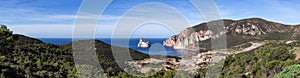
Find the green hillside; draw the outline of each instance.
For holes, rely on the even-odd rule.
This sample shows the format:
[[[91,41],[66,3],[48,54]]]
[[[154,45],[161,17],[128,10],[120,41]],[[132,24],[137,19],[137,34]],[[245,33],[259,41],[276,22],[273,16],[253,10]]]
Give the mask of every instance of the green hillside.
[[[5,77],[11,78],[22,77],[30,78],[35,77],[48,77],[52,78],[53,77],[77,77],[76,69],[74,67],[74,61],[72,53],[72,43],[60,46],[52,44],[47,44],[37,39],[32,38],[21,35],[13,34],[6,26],[2,25],[0,29],[0,41],[1,45],[0,56],[0,70],[1,76],[0,78]],[[100,64],[109,77],[110,76],[117,75],[117,73],[122,71],[117,65],[113,57],[111,50],[111,46],[101,41],[95,40],[95,44],[97,49],[96,51],[99,61]],[[140,52],[130,49],[130,54],[134,60],[138,60],[146,58],[149,58],[149,56]],[[125,49],[120,47],[116,47],[120,49]],[[88,41],[94,41],[92,40],[85,40]],[[83,65],[84,67],[89,65]],[[84,41],[78,41],[81,42],[86,42]]]

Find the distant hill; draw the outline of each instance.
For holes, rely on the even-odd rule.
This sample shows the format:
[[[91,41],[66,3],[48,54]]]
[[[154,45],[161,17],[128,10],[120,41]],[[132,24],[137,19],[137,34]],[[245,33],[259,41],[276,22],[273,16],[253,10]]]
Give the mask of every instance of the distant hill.
[[[164,41],[164,45],[172,47],[176,49],[187,49],[192,47],[197,49],[202,48],[210,49],[211,45],[210,43],[211,38],[216,38],[224,33],[226,34],[227,42],[227,46],[228,48],[247,42],[251,41],[272,40],[291,40],[300,39],[300,26],[298,25],[287,25],[279,23],[269,21],[259,18],[248,18],[250,19],[234,20],[229,20],[227,19],[212,21],[206,23],[202,23],[198,25],[191,27],[188,28],[184,30],[177,35],[170,37],[168,40]],[[213,28],[218,29],[213,31],[209,29],[208,25],[210,25],[212,29]],[[224,28],[216,28],[219,27],[223,27],[224,24]],[[219,29],[223,29],[223,31],[221,30]]]
[[[45,44],[45,43],[38,39],[33,38],[29,37],[19,34],[15,34],[13,35],[14,37],[13,43],[17,44],[18,45],[22,45],[35,44]]]

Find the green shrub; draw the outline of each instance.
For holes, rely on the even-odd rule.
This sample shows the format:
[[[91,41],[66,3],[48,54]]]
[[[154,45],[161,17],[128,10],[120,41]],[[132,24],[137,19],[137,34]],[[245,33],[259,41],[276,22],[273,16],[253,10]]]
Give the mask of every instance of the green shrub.
[[[7,60],[6,56],[0,56],[0,61],[6,61]]]
[[[284,68],[283,71],[280,72],[273,77],[277,78],[299,78],[300,76],[300,70],[299,72],[300,68],[300,65],[298,64],[296,65],[294,65]]]
[[[225,77],[237,76],[240,77],[246,77],[241,75],[245,74],[247,72],[251,72],[246,76],[251,77],[273,77],[276,72],[278,72],[282,70],[284,68],[288,66],[296,64],[296,61],[291,59],[294,59],[292,52],[291,53],[292,48],[290,45],[284,44],[267,44],[254,50],[249,52],[238,54],[235,55],[235,57],[231,56],[226,57],[224,65],[222,71],[222,76]]]

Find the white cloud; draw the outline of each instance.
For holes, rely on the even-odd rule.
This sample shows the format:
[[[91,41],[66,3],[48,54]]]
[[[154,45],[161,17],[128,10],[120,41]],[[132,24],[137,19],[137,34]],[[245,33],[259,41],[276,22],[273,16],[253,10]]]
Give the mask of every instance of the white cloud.
[[[56,15],[44,15],[47,17],[40,18],[34,18],[37,20],[41,19],[45,19],[46,18],[46,19],[59,20],[68,20],[83,19],[98,20],[98,18],[96,18],[100,15],[84,14],[86,15],[72,15],[62,14],[58,14]],[[102,21],[110,21],[108,20],[113,21],[111,20],[115,21],[119,19],[120,17],[121,16],[109,15],[103,15],[101,18]]]
[[[63,15],[60,14],[56,15],[47,15],[48,20],[49,18],[54,19],[68,20],[71,20],[75,18],[75,16],[73,15]]]
[[[162,26],[166,26],[170,27],[170,31],[163,31],[165,30],[159,29],[152,29],[156,27],[153,27],[143,28],[138,31],[140,33],[145,33],[143,34],[133,34],[133,36],[137,35],[140,37],[154,37],[153,35],[155,34],[159,37],[160,37],[163,35],[157,35],[157,34],[167,33],[172,32],[178,33],[184,29],[190,26],[189,19],[187,18],[176,9],[167,5],[159,3],[144,3],[146,4],[141,4],[134,7],[126,11],[122,17],[121,15],[119,21],[118,18],[120,17],[116,16],[109,16],[109,18],[103,18],[106,19],[118,19],[115,21],[118,21],[119,24],[112,24],[117,22],[113,22],[112,22],[111,26],[117,25],[117,27],[114,27],[118,30],[109,31],[111,32],[116,31],[118,32],[114,32],[114,37],[122,37],[120,38],[126,37],[134,31],[136,27],[141,26],[142,26],[146,23],[156,23],[161,25]],[[164,35],[162,36],[166,37],[172,36],[170,35],[172,34]]]
[[[6,19],[0,19],[0,24],[3,23],[7,23],[12,22],[12,20]]]
[[[120,19],[120,16],[112,15],[103,15],[101,18],[101,20],[116,20]]]
[[[62,21],[68,21],[73,20],[75,15],[59,14],[47,14],[34,9],[18,9],[8,8],[4,8],[8,10],[6,10],[0,12],[1,13],[1,14],[0,15],[1,16],[0,19],[5,20],[12,20],[9,22],[16,22],[14,23],[20,22],[25,22],[23,21],[32,22],[34,23],[38,21],[39,22],[47,22],[51,21],[49,22]],[[1,12],[4,12],[2,13]]]
[[[47,38],[52,37],[68,37],[70,38],[72,36],[73,26],[72,24],[25,24],[21,25],[9,25],[8,28],[12,30],[16,34],[21,34],[28,35],[33,37],[37,37],[39,38],[43,37]]]
[[[14,31],[15,34],[21,34],[33,37],[40,38],[70,38],[73,36],[73,32],[75,32],[73,29],[74,29],[74,25],[72,24],[23,24],[21,25],[8,25],[8,28],[13,31]],[[76,31],[77,33],[81,33],[84,35],[86,32],[88,35],[95,34],[97,38],[98,37],[111,37],[112,31],[114,30],[115,26],[108,24],[100,24],[98,25],[94,27],[96,27],[95,31],[85,31],[85,29],[84,27],[81,26],[90,26],[88,25],[78,25],[82,27],[77,27],[82,29]],[[88,28],[86,28],[87,30],[91,30]]]

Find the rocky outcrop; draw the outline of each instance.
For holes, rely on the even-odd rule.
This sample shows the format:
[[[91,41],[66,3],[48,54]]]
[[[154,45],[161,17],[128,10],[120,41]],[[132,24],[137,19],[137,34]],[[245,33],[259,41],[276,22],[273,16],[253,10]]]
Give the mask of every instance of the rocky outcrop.
[[[164,44],[162,45],[171,47],[175,46],[175,44],[177,40],[176,41],[177,37],[176,35],[172,36],[171,37],[162,43]]]
[[[187,45],[188,46],[191,48],[198,48],[193,46],[197,46],[193,43],[200,41],[203,41],[209,39],[213,36],[212,33],[212,31],[208,30],[202,30],[194,32],[191,32],[194,30],[189,29],[191,30],[186,30],[182,32],[177,36],[173,36],[171,37],[167,40],[163,42],[163,45],[175,48],[176,49],[185,49]]]
[[[286,25],[274,22],[267,21],[263,19],[257,18],[249,18],[251,19],[236,20],[238,21],[230,20],[218,20],[200,24],[186,29],[179,33],[178,35],[172,36],[168,39],[162,43],[166,46],[172,47],[175,49],[185,49],[200,50],[198,49],[202,47],[198,45],[200,44],[199,43],[206,41],[212,38],[218,38],[219,36],[224,34],[229,35],[236,35],[247,36],[247,38],[253,37],[258,37],[258,35],[267,35],[270,33],[295,33],[294,36],[296,35],[297,36],[299,32],[300,28],[299,29],[300,26],[296,26]],[[213,28],[214,27],[224,27],[224,31],[214,31],[209,29],[207,25],[209,25]],[[268,36],[272,36],[274,35],[270,35]],[[230,37],[234,37],[236,36],[232,36]],[[223,25],[225,26],[220,26]],[[221,29],[223,28],[218,28]]]
[[[175,70],[179,68],[179,66],[178,59],[174,58],[165,58],[161,59],[163,58],[158,59],[154,58],[147,58],[143,60],[134,61],[126,62],[125,63],[129,65],[131,69],[136,69],[137,72],[145,73],[150,71],[151,70],[161,71],[162,70],[166,71],[171,70]]]
[[[135,69],[136,72],[145,73],[151,71],[149,70],[162,71],[177,70],[191,72],[197,72],[198,69],[206,68],[211,64],[219,62],[221,60],[217,60],[214,58],[223,59],[226,57],[224,56],[219,56],[219,55],[215,53],[205,52],[206,53],[201,53],[194,55],[191,54],[186,57],[190,57],[189,58],[181,59],[180,60],[175,58],[147,58],[143,60],[134,61],[126,62],[124,63],[130,66],[128,67],[131,69]]]
[[[239,25],[235,23],[232,25],[230,26],[235,26],[237,27],[231,30],[234,30],[234,32],[241,34],[253,35],[257,35],[266,34],[266,32],[260,27],[258,27],[258,24],[256,24],[248,23]]]
[[[142,38],[141,37],[137,46],[143,48],[148,48],[150,44],[149,41],[147,41]]]

